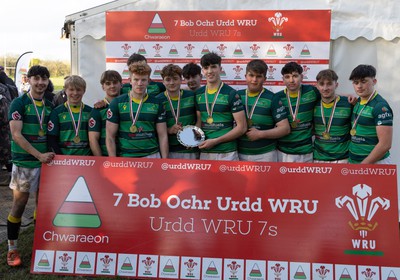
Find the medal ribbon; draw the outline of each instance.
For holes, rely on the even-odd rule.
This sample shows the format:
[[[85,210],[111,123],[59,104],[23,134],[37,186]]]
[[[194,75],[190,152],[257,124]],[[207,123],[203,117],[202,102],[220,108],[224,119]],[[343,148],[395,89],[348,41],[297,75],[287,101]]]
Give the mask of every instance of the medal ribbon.
[[[40,115],[34,99],[33,98],[30,92],[29,91],[28,95],[32,102],[35,110],[35,113],[37,117],[39,124],[41,130],[43,130],[43,124],[45,109],[45,107],[44,96],[41,101],[43,105],[43,108],[41,113]]]
[[[298,112],[300,103],[301,95],[301,91],[298,92],[298,94],[296,104],[295,110],[293,113],[293,109],[291,104],[290,99],[289,93],[287,93],[287,89],[285,89],[285,93],[287,98],[289,110],[292,117],[294,123],[296,120],[296,119]]]
[[[248,103],[248,91],[246,90],[245,104],[246,108],[246,114],[248,119],[252,119],[252,117],[254,113],[255,109],[260,98],[260,97],[264,91],[264,88],[263,88],[258,95],[251,109],[251,112],[249,112]]]
[[[208,116],[208,117],[212,117],[213,112],[215,104],[217,100],[217,98],[223,85],[223,83],[222,81],[218,89],[218,90],[215,95],[214,99],[211,106],[211,110],[209,107],[208,96],[208,88],[206,85],[205,90],[205,98],[206,108]]]
[[[332,123],[334,114],[336,107],[337,103],[339,100],[340,99],[338,95],[335,99],[334,104],[331,111],[328,122],[328,124],[327,126],[324,114],[323,102],[321,99],[320,103],[321,109],[321,116],[323,124],[325,128],[325,132],[328,133],[329,133]]]
[[[78,120],[78,124],[75,123],[75,120],[72,111],[68,102],[66,102],[67,107],[72,121],[72,123],[74,127],[75,133],[75,137],[78,137],[79,133],[80,125],[81,125],[81,121],[82,111],[83,103],[80,104],[79,115]]]
[[[178,124],[178,120],[180,115],[180,107],[181,95],[183,94],[183,90],[181,90],[178,95],[178,100],[176,112],[175,112],[172,101],[171,97],[170,97],[168,92],[165,94],[169,102],[170,106],[171,112],[175,120],[175,124]]]
[[[370,95],[366,103],[365,103],[360,111],[357,116],[353,124],[351,129],[355,129],[355,128],[357,124],[358,120],[366,106],[370,101],[377,93],[376,90],[374,93]],[[357,108],[358,110],[358,107]]]
[[[132,122],[132,126],[134,126],[136,123],[138,119],[142,106],[143,103],[147,96],[147,92],[142,98],[139,104],[136,115],[134,117],[133,114],[133,107],[132,103],[135,101],[131,100],[130,101],[130,114]],[[132,97],[131,98],[132,100]]]

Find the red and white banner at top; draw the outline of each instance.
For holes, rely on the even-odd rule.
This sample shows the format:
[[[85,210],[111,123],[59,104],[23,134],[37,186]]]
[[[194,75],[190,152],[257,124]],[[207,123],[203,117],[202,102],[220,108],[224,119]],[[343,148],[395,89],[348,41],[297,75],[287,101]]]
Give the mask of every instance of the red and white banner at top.
[[[304,82],[314,83],[316,74],[321,70],[329,67],[330,39],[330,28],[331,12],[327,10],[297,11],[259,11],[205,11],[200,13],[196,11],[150,11],[108,12],[106,16],[106,60],[108,69],[114,69],[120,72],[126,81],[128,77],[126,62],[128,57],[133,53],[138,53],[145,56],[153,70],[152,79],[160,79],[160,71],[165,64],[173,63],[182,66],[189,62],[198,62],[203,55],[210,52],[215,52],[223,58],[223,69],[221,76],[222,80],[232,85],[244,86],[245,65],[252,59],[262,59],[266,61],[269,67],[266,85],[273,87],[282,86],[280,71],[283,65],[289,61],[295,61],[302,65],[305,77]]]
[[[201,11],[167,11],[157,12],[151,11],[129,12],[108,12],[106,19],[106,41],[182,41],[187,42],[189,37],[191,41],[227,41],[240,42],[251,41],[255,42],[276,41],[298,41],[321,42],[330,41],[330,28],[331,14],[330,10],[282,11],[248,10],[250,11]]]

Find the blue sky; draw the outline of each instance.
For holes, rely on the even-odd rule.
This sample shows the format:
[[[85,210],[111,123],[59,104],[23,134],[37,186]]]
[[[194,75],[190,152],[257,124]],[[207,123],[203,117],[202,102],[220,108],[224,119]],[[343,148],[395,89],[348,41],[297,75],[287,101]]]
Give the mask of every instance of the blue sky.
[[[7,54],[14,54],[19,55],[27,51],[33,51],[33,57],[43,59],[70,60],[70,53],[69,40],[60,40],[61,30],[66,16],[80,11],[106,3],[111,2],[111,0],[63,0],[59,1],[49,0],[37,0],[33,1],[19,0],[7,1],[7,4],[2,5],[0,17],[0,56]],[[1,60],[0,65],[5,64]]]

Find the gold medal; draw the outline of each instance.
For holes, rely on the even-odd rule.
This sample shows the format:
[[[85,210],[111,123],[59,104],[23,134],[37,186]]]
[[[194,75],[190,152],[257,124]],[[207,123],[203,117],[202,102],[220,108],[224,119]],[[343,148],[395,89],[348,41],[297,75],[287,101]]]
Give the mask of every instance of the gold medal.
[[[328,140],[330,139],[330,135],[329,132],[323,132],[322,135],[323,139]]]
[[[138,130],[136,125],[131,125],[130,130],[130,132],[135,133],[138,131]]]
[[[80,137],[78,136],[76,136],[73,138],[73,142],[77,144],[80,142]]]
[[[213,118],[210,116],[209,116],[206,121],[208,124],[212,124],[213,122]]]
[[[45,131],[42,129],[40,129],[38,133],[39,136],[41,137],[45,136]]]
[[[247,122],[249,128],[253,126],[253,121],[250,119],[248,119]]]
[[[350,130],[350,134],[351,136],[355,136],[356,134],[356,128],[355,130],[354,128]]]
[[[295,119],[291,124],[292,129],[293,128],[297,128],[297,122]]]

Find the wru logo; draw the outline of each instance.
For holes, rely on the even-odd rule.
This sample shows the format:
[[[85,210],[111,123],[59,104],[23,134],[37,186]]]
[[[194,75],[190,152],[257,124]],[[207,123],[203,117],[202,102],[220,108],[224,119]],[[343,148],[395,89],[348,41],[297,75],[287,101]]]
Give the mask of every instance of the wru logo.
[[[346,196],[341,196],[336,198],[336,206],[339,208],[346,206],[352,215],[355,220],[349,222],[350,227],[354,230],[358,230],[360,232],[360,236],[364,239],[367,235],[368,231],[373,231],[378,225],[377,221],[373,222],[372,220],[379,208],[387,211],[390,207],[390,202],[388,199],[379,197],[372,198],[372,188],[365,184],[359,184],[353,187],[352,192],[354,199],[350,197]]]

